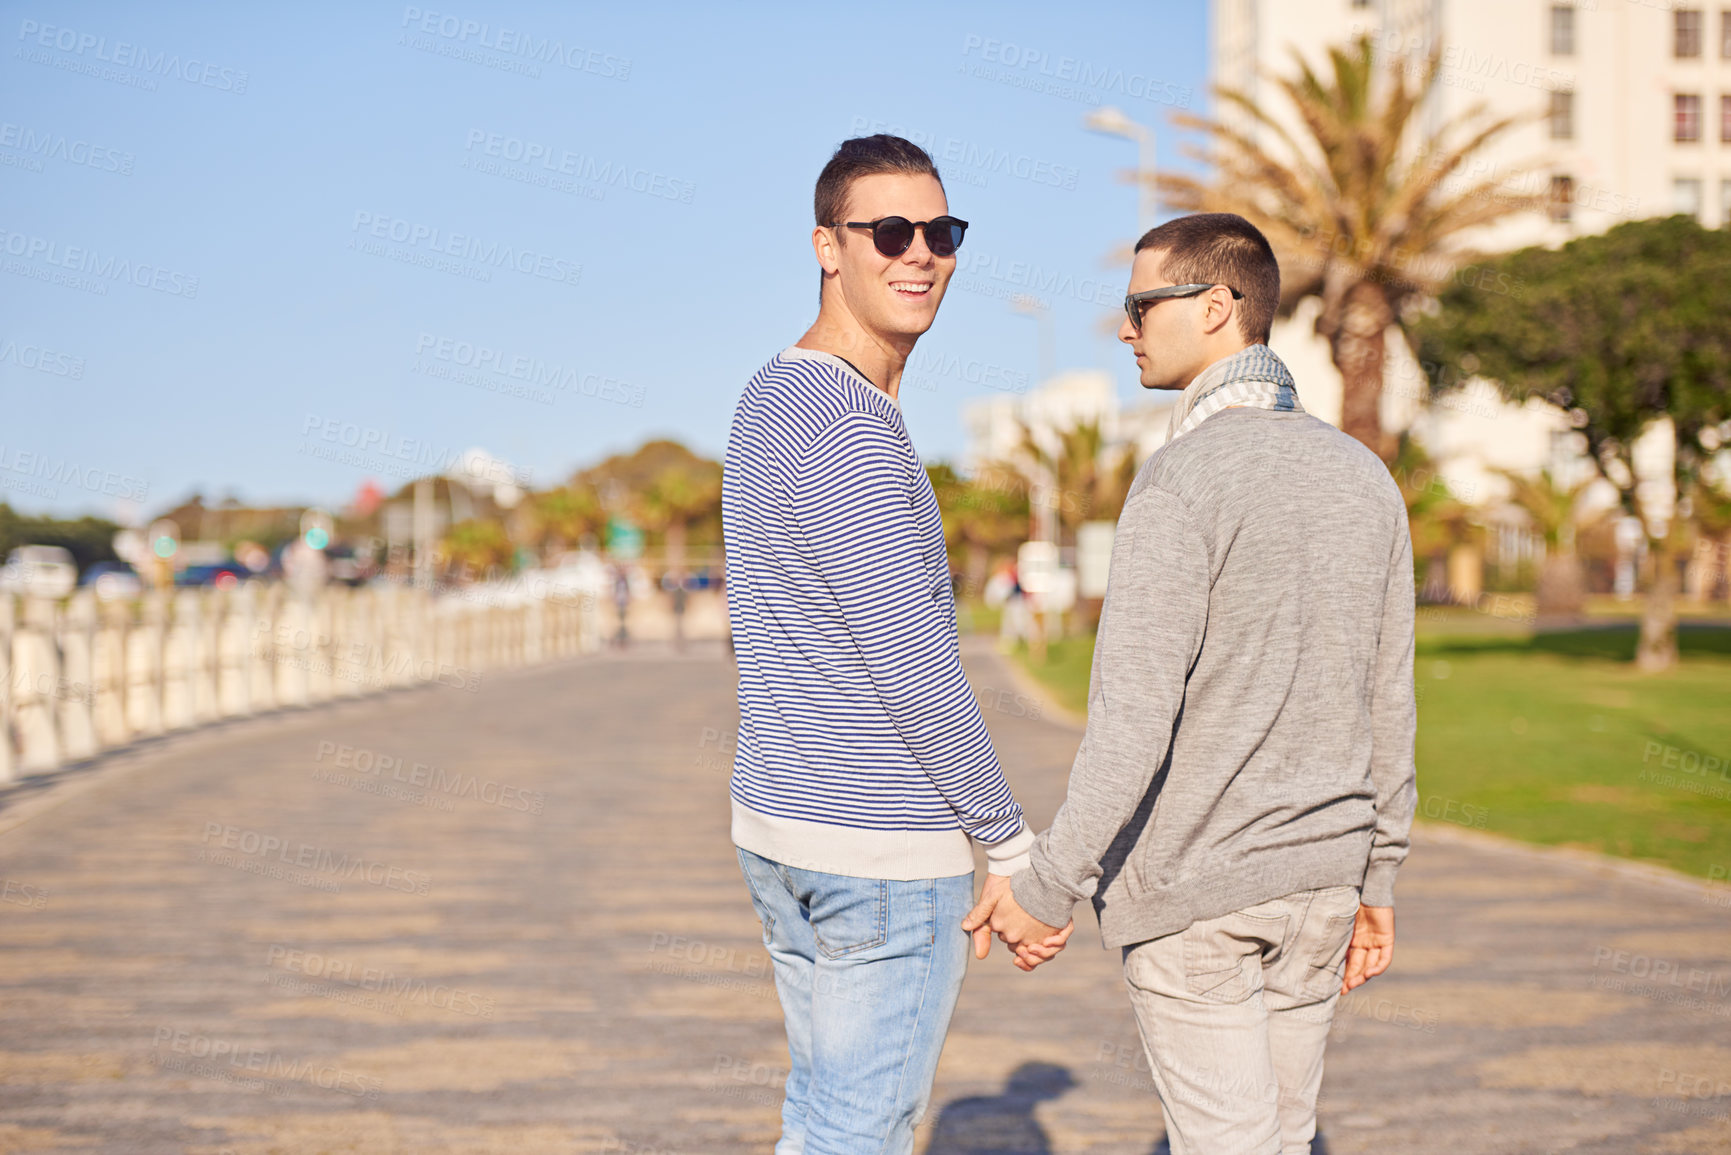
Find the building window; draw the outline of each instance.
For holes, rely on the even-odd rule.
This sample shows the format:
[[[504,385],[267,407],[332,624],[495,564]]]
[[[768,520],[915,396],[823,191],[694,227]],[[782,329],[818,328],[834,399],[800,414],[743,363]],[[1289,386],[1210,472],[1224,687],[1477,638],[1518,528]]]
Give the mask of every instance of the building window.
[[[1731,179],[1722,179],[1720,183],[1720,217],[1721,227],[1731,226]]]
[[[1548,212],[1549,218],[1555,223],[1567,223],[1571,220],[1574,195],[1574,182],[1572,176],[1562,175],[1553,175],[1550,180]]]
[[[1725,59],[1731,59],[1731,9],[1723,9],[1721,13],[1721,57]]]
[[[1352,0],[1352,7],[1359,9],[1371,7],[1371,0]]]
[[[1673,12],[1674,32],[1674,57],[1679,58],[1695,58],[1701,55],[1703,20],[1704,13],[1697,9],[1678,9]]]
[[[1676,178],[1673,182],[1673,212],[1693,217],[1699,219],[1702,208],[1702,181],[1697,178]]]
[[[1575,11],[1571,5],[1555,4],[1550,7],[1550,50],[1553,55],[1562,56],[1570,56],[1574,54],[1575,46]]]
[[[1573,93],[1568,91],[1554,91],[1549,94],[1548,124],[1550,138],[1554,140],[1572,140],[1574,136],[1574,110]]]
[[[1731,143],[1731,95],[1721,95],[1720,109],[1721,113],[1721,122],[1720,139],[1722,143]]]
[[[1697,94],[1674,94],[1674,142],[1696,142],[1700,140],[1701,97]]]

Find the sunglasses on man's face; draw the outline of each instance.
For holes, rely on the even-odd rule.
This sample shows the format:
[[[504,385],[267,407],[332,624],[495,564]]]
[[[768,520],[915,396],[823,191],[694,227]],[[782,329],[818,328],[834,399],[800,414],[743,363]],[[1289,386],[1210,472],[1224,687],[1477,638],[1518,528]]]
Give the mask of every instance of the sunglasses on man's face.
[[[891,216],[870,222],[840,222],[832,226],[871,231],[874,245],[878,252],[887,257],[899,257],[911,247],[917,229],[924,229],[927,247],[933,255],[942,258],[953,256],[963,239],[968,222],[948,215],[923,222],[912,222],[902,216]]]
[[[1193,283],[1163,287],[1127,295],[1124,300],[1125,310],[1134,331],[1140,336],[1145,306],[1161,300],[1194,297],[1213,288],[1214,284]],[[1221,286],[1228,287],[1233,299],[1242,299],[1242,292],[1228,286]]]

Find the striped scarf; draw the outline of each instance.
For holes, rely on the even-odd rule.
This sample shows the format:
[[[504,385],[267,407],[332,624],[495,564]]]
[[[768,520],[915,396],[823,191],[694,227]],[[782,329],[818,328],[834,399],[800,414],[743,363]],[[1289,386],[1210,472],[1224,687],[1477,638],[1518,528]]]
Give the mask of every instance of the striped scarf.
[[[1194,429],[1210,416],[1228,407],[1249,407],[1288,412],[1303,412],[1292,376],[1282,361],[1264,344],[1254,344],[1211,365],[1185,388],[1171,415],[1167,443]]]

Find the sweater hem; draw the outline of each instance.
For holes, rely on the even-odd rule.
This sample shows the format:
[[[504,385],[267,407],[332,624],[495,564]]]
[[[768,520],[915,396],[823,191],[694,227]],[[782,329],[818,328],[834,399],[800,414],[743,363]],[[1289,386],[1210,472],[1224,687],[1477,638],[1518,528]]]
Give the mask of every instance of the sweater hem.
[[[1219,917],[1257,904],[1303,891],[1338,886],[1363,887],[1366,863],[1313,862],[1303,863],[1286,862],[1251,879],[1234,880],[1234,885],[1186,890],[1182,884],[1132,898],[1116,890],[1095,901],[1104,948],[1111,949],[1135,944],[1186,930],[1195,921]]]
[[[790,867],[843,876],[894,881],[909,881],[974,874],[975,865],[970,839],[960,828],[944,831],[870,830],[775,816],[753,810],[736,800],[732,800],[732,841],[737,847]]]

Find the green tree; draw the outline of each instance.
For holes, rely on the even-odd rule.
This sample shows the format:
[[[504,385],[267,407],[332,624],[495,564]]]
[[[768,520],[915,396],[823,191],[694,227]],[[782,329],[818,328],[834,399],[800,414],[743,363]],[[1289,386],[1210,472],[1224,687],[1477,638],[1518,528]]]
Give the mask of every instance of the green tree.
[[[1690,217],[1627,222],[1603,234],[1576,239],[1556,250],[1531,247],[1498,259],[1489,267],[1523,289],[1518,297],[1493,300],[1466,285],[1453,285],[1439,297],[1440,310],[1417,325],[1421,356],[1491,378],[1511,401],[1539,397],[1567,411],[1585,439],[1589,457],[1620,495],[1622,507],[1644,526],[1655,567],[1643,614],[1636,662],[1645,670],[1665,669],[1676,663],[1676,609],[1680,565],[1689,553],[1692,531],[1687,512],[1700,498],[1704,468],[1731,433],[1731,326],[1724,307],[1726,286],[1731,284],[1731,232],[1703,229]],[[1633,445],[1656,423],[1667,423],[1675,441],[1672,470],[1677,516],[1666,517],[1637,475]],[[1442,388],[1459,387],[1445,376]]]
[[[953,569],[961,575],[963,591],[975,595],[984,588],[988,570],[994,558],[1012,556],[1021,542],[1026,540],[1029,526],[1029,503],[1026,483],[1013,471],[1000,468],[982,470],[974,479],[962,479],[948,464],[927,465],[927,472],[941,511],[947,548]]]
[[[567,485],[531,495],[530,504],[536,542],[546,556],[579,544],[587,536],[600,534],[608,519],[599,496],[590,485],[574,481]]]
[[[115,559],[112,542],[120,527],[107,519],[86,516],[76,519],[60,519],[48,516],[34,517],[20,514],[4,502],[0,502],[0,563],[12,549],[25,545],[49,545],[67,548],[81,572],[94,562]]]
[[[1212,165],[1212,176],[1162,175],[1156,183],[1164,202],[1182,210],[1236,212],[1259,226],[1275,249],[1282,268],[1282,312],[1288,314],[1306,297],[1321,301],[1314,330],[1327,340],[1343,381],[1342,429],[1390,461],[1398,446],[1382,429],[1380,412],[1387,329],[1404,324],[1410,307],[1455,278],[1481,282],[1464,234],[1540,205],[1539,197],[1509,194],[1503,177],[1472,181],[1461,179],[1465,162],[1524,118],[1492,118],[1479,105],[1452,119],[1427,138],[1419,115],[1440,81],[1440,56],[1418,63],[1395,55],[1380,69],[1368,37],[1343,48],[1330,49],[1328,74],[1319,74],[1295,51],[1296,75],[1268,78],[1302,129],[1290,133],[1285,121],[1242,90],[1220,89],[1216,95],[1236,118],[1177,117],[1177,124],[1206,133],[1208,148],[1191,152]]]
[[[720,510],[722,471],[720,466],[712,462],[699,462],[693,465],[670,467],[662,470],[636,496],[635,507],[640,520],[648,531],[662,533],[669,567],[677,571],[683,568],[688,527],[694,522]]]
[[[491,519],[469,519],[455,524],[448,531],[441,544],[441,551],[447,563],[465,577],[481,576],[489,579],[501,572],[510,572],[514,565],[515,549],[503,525]]]

